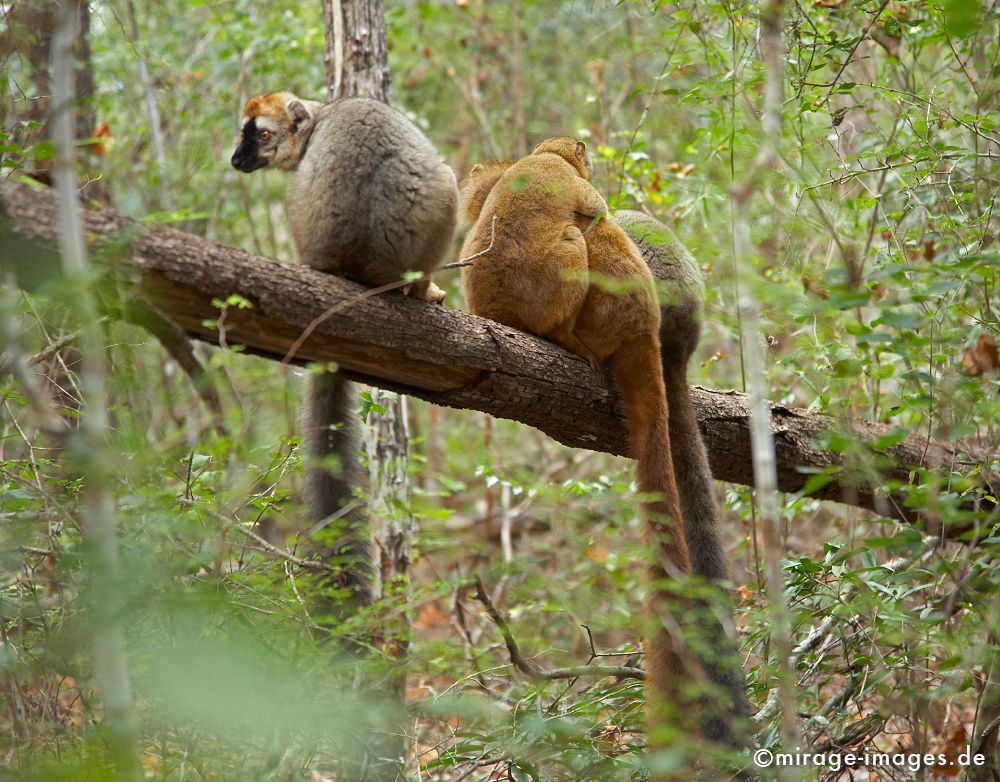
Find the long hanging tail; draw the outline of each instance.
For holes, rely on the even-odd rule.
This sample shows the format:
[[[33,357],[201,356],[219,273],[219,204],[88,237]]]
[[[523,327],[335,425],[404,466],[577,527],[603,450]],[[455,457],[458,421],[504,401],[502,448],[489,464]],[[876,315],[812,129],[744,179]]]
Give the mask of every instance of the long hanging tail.
[[[698,653],[708,678],[722,690],[718,697],[710,698],[703,714],[702,732],[710,740],[728,745],[737,750],[744,747],[748,733],[749,708],[745,691],[745,679],[732,623],[729,599],[720,583],[728,580],[728,569],[719,528],[717,507],[712,491],[712,477],[707,455],[699,430],[685,373],[687,361],[675,363],[664,360],[664,380],[670,412],[669,427],[676,481],[680,491],[680,505],[693,573],[705,579],[716,590],[708,599],[696,601],[695,612],[700,628],[699,636],[707,641]]]
[[[356,422],[357,392],[354,385],[336,373],[324,373],[311,376],[305,405],[304,440],[307,457],[315,463],[307,469],[306,492],[314,529],[321,528],[311,537],[321,542],[317,547],[325,561],[340,568],[331,585],[346,589],[350,595],[338,612],[350,616],[358,607],[369,605],[373,598],[373,569],[368,524],[363,501],[354,496],[354,488],[366,486],[366,473],[360,468],[358,456],[360,445]],[[333,611],[332,603],[326,606]]]
[[[658,341],[654,335],[643,335],[625,344],[613,356],[613,370],[624,401],[631,455],[637,460],[637,476],[640,492],[654,497],[644,500],[642,512],[646,542],[654,554],[650,572],[653,584],[648,601],[653,633],[646,648],[647,698],[650,724],[662,737],[651,736],[652,745],[662,747],[695,731],[697,723],[692,720],[692,711],[686,704],[685,684],[697,675],[692,669],[692,659],[685,649],[679,632],[682,618],[688,614],[689,602],[675,591],[663,588],[662,584],[682,577],[690,572],[687,548],[681,529],[681,515],[669,443],[668,413],[661,368]]]
[[[644,503],[646,522],[655,539],[649,542],[656,544],[654,562],[669,578],[690,572],[686,542],[681,533],[681,513],[670,445],[669,418],[661,365],[658,339],[652,335],[642,335],[624,344],[613,356],[613,367],[616,380],[624,401],[631,456],[636,459],[638,483],[641,493],[657,496]]]

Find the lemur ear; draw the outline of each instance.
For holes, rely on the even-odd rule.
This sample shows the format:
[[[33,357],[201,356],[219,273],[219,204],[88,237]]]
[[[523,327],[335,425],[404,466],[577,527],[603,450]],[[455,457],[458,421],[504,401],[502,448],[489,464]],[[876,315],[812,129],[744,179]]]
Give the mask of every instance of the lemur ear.
[[[586,144],[582,141],[576,141],[576,157],[584,166],[587,170],[588,178],[593,175],[593,163],[587,151]]]
[[[309,111],[303,102],[298,99],[291,99],[286,105],[286,112],[293,123],[297,128],[304,123],[311,119]]]

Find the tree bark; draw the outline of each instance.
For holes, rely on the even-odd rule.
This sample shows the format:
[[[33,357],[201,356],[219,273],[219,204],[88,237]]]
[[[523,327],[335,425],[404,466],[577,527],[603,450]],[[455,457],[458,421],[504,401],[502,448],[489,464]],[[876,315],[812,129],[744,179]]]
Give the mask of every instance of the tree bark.
[[[327,67],[328,99],[362,96],[389,102],[390,78],[385,16],[381,0],[324,0],[324,16],[327,46],[325,56]]]
[[[132,250],[122,261],[141,293],[190,336],[210,342],[245,345],[247,352],[295,364],[336,361],[348,377],[449,407],[473,409],[528,424],[566,445],[625,455],[627,446],[618,394],[610,377],[550,342],[446,306],[429,305],[394,293],[365,298],[365,287],[303,266],[281,263],[167,227],[138,223],[110,210],[85,211],[85,229],[96,240],[131,238]],[[882,488],[888,483],[909,484],[911,471],[927,468],[969,472],[989,463],[989,455],[977,448],[913,435],[877,453],[881,471],[850,480],[837,472],[813,496],[871,509],[886,517],[915,522],[919,513],[902,505],[897,495]],[[743,393],[693,387],[694,402],[716,479],[753,486],[747,397]],[[49,191],[9,181],[0,182],[0,218],[9,224],[0,230],[0,262],[31,272],[58,232],[53,196]],[[775,438],[779,491],[801,491],[810,474],[842,465],[842,457],[815,444],[825,431],[843,432],[845,426],[831,417],[771,403],[771,427]],[[893,429],[892,425],[858,421],[849,425],[851,435],[869,445]],[[205,322],[219,319],[220,311],[211,301],[236,293],[253,303],[250,309],[229,308],[221,328]],[[982,495],[997,495],[1000,479],[989,473]],[[302,339],[315,319],[339,306]],[[938,533],[934,519],[924,518],[929,530]],[[286,355],[297,340],[302,342],[292,357]],[[966,531],[949,527],[945,535]]]

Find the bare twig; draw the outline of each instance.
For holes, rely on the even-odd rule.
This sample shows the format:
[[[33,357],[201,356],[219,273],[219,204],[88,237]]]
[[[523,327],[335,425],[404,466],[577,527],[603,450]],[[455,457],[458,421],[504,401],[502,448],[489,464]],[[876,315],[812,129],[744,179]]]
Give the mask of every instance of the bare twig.
[[[546,681],[576,678],[587,676],[613,676],[643,680],[646,674],[640,669],[627,666],[609,666],[587,665],[553,669],[543,669],[538,664],[522,655],[505,619],[489,597],[479,576],[475,578],[475,590],[474,597],[483,604],[490,618],[502,634],[509,656],[514,667],[532,679]]]
[[[824,99],[819,105],[819,108],[827,104],[830,100],[842,74],[851,62],[858,47],[868,36],[869,32],[890,2],[890,0],[882,0],[881,4],[856,42],[849,52],[837,73],[831,81],[831,88]]]
[[[991,738],[1000,725],[1000,717],[997,717],[986,726],[980,733],[977,739],[975,750],[975,754],[986,754],[987,746]]]
[[[78,330],[66,335],[51,343],[42,350],[27,359],[28,366],[33,366],[46,361],[57,353],[67,345],[77,340],[80,335],[80,331]],[[107,321],[107,317],[102,317],[101,322]]]
[[[335,569],[323,562],[299,557],[286,550],[271,543],[261,536],[242,526],[240,521],[226,516],[193,500],[181,498],[178,502],[205,512],[222,525],[223,529],[230,528],[251,539],[264,550],[280,558],[305,569],[331,571]]]
[[[302,568],[307,569],[329,571],[333,570],[330,565],[320,561],[301,558],[271,543],[251,530],[237,524],[233,524],[232,528],[236,531],[252,540],[265,551]]]
[[[129,23],[126,29],[126,36],[135,56],[149,119],[149,128],[156,164],[159,199],[158,207],[164,209],[168,206],[166,170],[166,153],[161,121],[156,100],[156,95],[144,54],[140,49],[138,25],[134,3],[130,0],[127,4],[128,19]]]
[[[68,429],[66,421],[60,417],[50,400],[42,391],[35,375],[30,368],[35,361],[35,357],[27,358],[19,346],[20,331],[14,314],[16,310],[16,290],[13,282],[4,276],[0,281],[0,354],[0,372],[10,372],[18,381],[28,400],[38,426],[60,443]],[[35,449],[25,440],[31,452]]]
[[[343,78],[343,64],[344,60],[343,45],[343,10],[339,0],[323,0],[322,4],[324,15],[324,62],[326,71],[327,93],[327,101],[332,101],[340,97],[340,89]]]
[[[493,214],[491,225],[491,236],[489,244],[485,249],[458,261],[443,265],[438,271],[446,270],[473,265],[474,259],[478,258],[488,253],[493,249],[495,237],[496,220],[497,216]]]
[[[188,377],[196,393],[211,413],[213,417],[213,426],[220,435],[225,435],[224,418],[221,399],[210,377],[195,354],[193,345],[184,332],[141,297],[133,297],[123,304],[123,314],[126,319],[141,326],[156,338],[167,353]]]
[[[835,622],[843,622],[842,618],[834,614],[830,614],[824,618],[820,624],[810,630],[806,636],[791,650],[790,659],[794,662],[816,649],[819,644],[829,633],[831,628]],[[779,706],[779,691],[776,687],[769,692],[767,700],[764,705],[752,718],[755,723],[760,724],[769,720],[777,713]],[[899,557],[882,564],[880,567],[891,572],[895,572],[909,563],[909,559],[905,557]],[[820,710],[819,714],[824,715],[833,709],[828,703],[839,700],[842,696],[845,700],[851,693],[844,696],[845,688],[839,692]],[[849,601],[858,589],[857,585],[852,585],[842,597],[843,602]]]
[[[947,108],[911,91],[895,88],[872,82],[858,82],[856,86],[903,96],[924,105],[933,111],[942,114],[984,140],[996,144],[1000,144],[1000,137],[991,136],[969,122],[958,117]],[[804,81],[801,85],[820,88],[837,86],[835,81],[821,83]],[[977,153],[979,157],[995,158],[995,155],[987,153]]]
[[[743,182],[732,188],[734,261],[737,269],[740,332],[750,407],[751,450],[754,478],[755,498],[759,511],[759,528],[762,534],[771,634],[778,670],[778,683],[775,696],[782,715],[783,740],[788,747],[799,744],[800,729],[796,719],[795,675],[792,659],[790,612],[784,590],[781,556],[782,543],[778,528],[777,481],[777,463],[770,411],[765,397],[766,387],[761,329],[761,305],[753,289],[753,277],[749,262],[755,255],[750,232],[750,202],[764,170],[775,165],[778,160],[776,145],[781,136],[784,71],[782,29],[784,0],[770,0],[761,8],[760,27],[760,49],[765,71],[764,104],[760,149]]]
[[[848,726],[844,733],[836,737],[830,736],[825,740],[816,744],[812,748],[813,752],[821,753],[835,751],[839,751],[856,746],[868,740],[881,731],[886,721],[885,717],[876,713],[867,715]]]
[[[836,694],[823,704],[822,708],[810,718],[806,725],[807,730],[819,727],[833,711],[841,709],[847,703],[857,690],[858,686],[857,670],[861,670],[861,666],[855,666],[845,683]]]

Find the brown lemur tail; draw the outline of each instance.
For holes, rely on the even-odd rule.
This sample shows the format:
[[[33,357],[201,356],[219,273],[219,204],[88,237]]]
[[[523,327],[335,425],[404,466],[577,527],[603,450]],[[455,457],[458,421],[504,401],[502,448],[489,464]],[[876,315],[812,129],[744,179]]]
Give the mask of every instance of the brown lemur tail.
[[[646,544],[653,554],[650,572],[652,581],[648,599],[654,622],[645,653],[651,724],[663,723],[660,715],[672,709],[675,717],[667,722],[693,731],[696,726],[691,724],[691,710],[685,707],[685,684],[692,676],[692,660],[676,631],[687,608],[687,601],[680,594],[662,589],[662,584],[683,578],[690,570],[686,543],[681,531],[681,514],[669,443],[668,415],[657,337],[650,334],[637,337],[623,344],[611,359],[615,378],[623,398],[630,454],[637,461],[637,481],[644,498],[641,510]]]
[[[359,462],[360,439],[357,422],[357,391],[355,385],[335,373],[325,372],[310,376],[305,406],[304,439],[306,457],[311,462],[306,471],[306,494],[314,529],[312,537],[321,556],[336,569],[328,586],[347,590],[347,600],[340,600],[330,595],[330,608],[336,614],[351,616],[357,608],[371,604],[373,597],[373,580],[368,523],[363,500],[354,496],[354,488],[367,486],[367,476]]]
[[[666,569],[677,571],[667,575],[674,576],[688,572],[690,568],[686,543],[681,533],[681,510],[670,445],[669,417],[662,371],[658,340],[654,335],[641,335],[623,344],[612,358],[615,379],[623,398],[631,455],[637,460],[637,475],[640,493],[656,496],[643,502],[645,513],[670,535],[659,543],[663,548],[656,560]]]
[[[671,581],[693,572],[715,587],[728,578],[724,549],[719,535],[718,518],[707,457],[697,425],[684,370],[686,363],[664,350],[668,363],[662,363],[658,340],[644,336],[625,344],[613,358],[615,377],[624,399],[631,454],[636,458],[640,492],[657,497],[643,506],[647,543],[654,552],[653,578]],[[699,694],[701,730],[706,739],[736,751],[745,748],[749,717],[743,672],[735,640],[726,596],[716,592],[694,602],[693,607],[677,599],[668,606],[654,606],[654,617],[659,610],[693,612],[698,627],[691,650],[681,649],[660,622],[656,622],[656,635],[647,654],[647,675],[677,692],[681,686],[666,679],[698,678],[710,682],[715,693]],[[686,703],[684,694],[676,692],[672,707]]]

